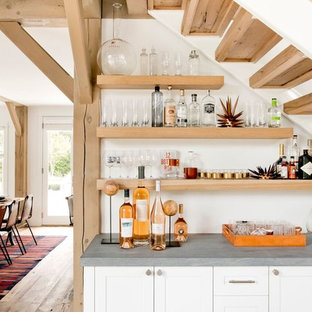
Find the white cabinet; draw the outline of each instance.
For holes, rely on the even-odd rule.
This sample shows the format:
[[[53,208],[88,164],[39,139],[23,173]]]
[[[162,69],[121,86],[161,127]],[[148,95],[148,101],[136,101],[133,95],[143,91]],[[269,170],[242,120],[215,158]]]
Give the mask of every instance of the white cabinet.
[[[268,312],[268,296],[216,296],[214,300],[214,312]]]
[[[213,286],[212,279],[213,273],[211,267],[155,267],[155,312],[189,312],[193,311],[200,312],[212,312],[213,308]]]
[[[131,312],[153,312],[153,267],[95,267],[94,276],[95,277],[94,282],[94,310],[84,309],[84,312],[120,312],[124,311]]]
[[[312,266],[307,267],[269,267],[269,284],[270,312],[283,312],[306,311],[312,311]]]

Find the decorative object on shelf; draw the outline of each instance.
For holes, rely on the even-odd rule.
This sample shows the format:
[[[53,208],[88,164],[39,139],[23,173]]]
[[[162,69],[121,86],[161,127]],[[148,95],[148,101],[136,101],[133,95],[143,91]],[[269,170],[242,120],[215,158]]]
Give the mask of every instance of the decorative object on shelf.
[[[240,112],[236,114],[236,110],[238,103],[239,97],[237,97],[234,107],[233,109],[232,105],[232,101],[230,97],[227,97],[225,104],[223,103],[222,99],[220,99],[221,105],[224,112],[224,114],[217,114],[220,119],[218,119],[218,126],[221,127],[243,127],[244,123],[244,121],[245,120],[238,118],[242,116],[243,112],[243,111]]]
[[[171,229],[171,220],[172,216],[176,215],[176,214],[178,210],[178,204],[173,200],[167,200],[163,205],[163,209],[165,214],[168,216],[169,216],[169,241],[166,245],[168,246],[166,247],[180,247],[180,243],[171,240],[172,236]]]
[[[97,59],[98,64],[103,74],[114,75],[130,75],[134,72],[136,65],[136,53],[134,49],[130,43],[119,38],[119,25],[121,17],[121,13],[122,3],[113,3],[113,38],[103,43],[98,52]]]
[[[113,241],[112,234],[112,195],[113,197],[117,193],[119,189],[119,185],[113,181],[111,180],[107,180],[109,181],[106,181],[103,187],[103,192],[107,195],[109,196],[110,202],[110,210],[109,217],[110,223],[109,238],[108,242],[106,239],[102,239],[101,244],[119,244],[119,240],[115,241]]]
[[[252,178],[260,179],[264,180],[273,179],[280,179],[281,177],[281,176],[277,171],[275,164],[271,165],[267,168],[263,168],[260,166],[257,167],[257,170],[253,170],[249,169]]]
[[[179,151],[171,150],[167,150],[165,151],[161,151],[160,166],[161,176],[165,178],[178,178],[179,176],[180,157],[180,153]]]

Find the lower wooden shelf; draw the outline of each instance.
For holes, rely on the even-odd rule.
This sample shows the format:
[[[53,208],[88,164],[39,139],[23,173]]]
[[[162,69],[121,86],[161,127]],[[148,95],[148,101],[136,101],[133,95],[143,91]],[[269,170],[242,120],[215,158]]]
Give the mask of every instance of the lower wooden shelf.
[[[161,190],[174,191],[201,190],[276,190],[312,190],[312,180],[260,180],[254,179],[232,180],[223,180],[197,179],[193,180],[179,179],[165,179],[161,181]],[[138,186],[138,179],[110,179],[119,184],[120,189],[126,189],[124,188],[134,189]],[[150,189],[155,189],[155,180],[151,179],[144,180],[144,186]],[[104,184],[109,179],[97,179],[97,190],[103,190]]]

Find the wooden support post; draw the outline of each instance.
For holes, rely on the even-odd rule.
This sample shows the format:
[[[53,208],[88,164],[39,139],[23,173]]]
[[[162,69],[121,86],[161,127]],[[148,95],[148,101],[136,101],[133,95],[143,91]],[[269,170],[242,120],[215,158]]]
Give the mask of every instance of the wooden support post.
[[[7,108],[9,112],[11,120],[12,120],[15,130],[15,135],[19,137],[22,135],[22,130],[21,126],[20,121],[17,114],[16,109],[15,103],[11,102],[5,102]]]
[[[73,102],[73,78],[51,57],[17,22],[0,22],[0,30],[22,51],[43,73],[65,94]]]
[[[100,215],[100,197],[96,187],[96,181],[100,174],[100,142],[96,135],[96,129],[99,123],[99,112],[100,90],[96,85],[93,89],[93,100],[92,104],[86,104],[82,102],[79,93],[79,84],[75,76],[74,109],[74,209],[74,214],[75,218],[74,225],[74,304],[73,311],[78,312],[83,312],[83,270],[80,264],[80,256],[96,234],[100,233],[100,226],[101,222]],[[87,21],[89,49],[91,62],[92,76],[95,82],[97,72],[96,57],[99,46],[100,48],[101,28],[101,19]]]

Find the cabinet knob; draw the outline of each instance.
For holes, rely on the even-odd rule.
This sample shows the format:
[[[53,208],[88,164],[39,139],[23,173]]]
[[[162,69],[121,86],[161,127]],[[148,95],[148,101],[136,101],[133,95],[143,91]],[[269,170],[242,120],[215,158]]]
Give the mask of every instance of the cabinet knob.
[[[159,269],[157,272],[158,277],[159,276],[162,276],[162,271]]]
[[[276,269],[275,269],[272,271],[275,276],[278,276],[280,272]]]
[[[149,269],[148,269],[145,274],[148,276],[151,276],[152,275],[152,271]]]

